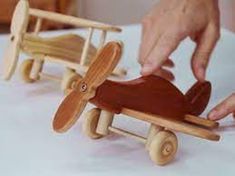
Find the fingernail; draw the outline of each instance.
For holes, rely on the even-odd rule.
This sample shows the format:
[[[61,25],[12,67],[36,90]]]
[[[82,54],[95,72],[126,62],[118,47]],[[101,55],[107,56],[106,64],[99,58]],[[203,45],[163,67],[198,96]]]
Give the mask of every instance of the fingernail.
[[[149,64],[145,64],[142,69],[141,72],[141,74],[145,76],[146,75],[150,74],[152,71],[152,66]]]
[[[215,120],[218,114],[218,112],[214,110],[215,111],[210,112],[208,116],[209,119],[211,120]]]
[[[143,60],[142,59],[138,59],[138,63],[141,65],[143,65]]]
[[[212,120],[217,120],[221,118],[224,113],[222,109],[218,109],[220,110],[214,110],[209,114],[208,118]]]
[[[204,81],[205,79],[205,68],[201,66],[198,71],[199,77],[201,81]]]

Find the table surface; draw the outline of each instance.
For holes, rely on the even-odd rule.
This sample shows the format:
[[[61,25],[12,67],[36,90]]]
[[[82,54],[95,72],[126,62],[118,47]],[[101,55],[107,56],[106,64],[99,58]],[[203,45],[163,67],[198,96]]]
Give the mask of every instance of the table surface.
[[[111,175],[167,175],[171,176],[206,175],[220,176],[223,174],[230,176],[235,174],[235,123],[231,117],[229,117],[221,122],[221,127],[216,131],[221,135],[222,139],[218,142],[212,142],[179,133],[177,133],[179,144],[178,152],[175,159],[168,165],[164,167],[156,166],[150,159],[148,154],[143,145],[131,139],[125,137],[112,134],[105,138],[93,141],[81,133],[82,118],[68,133],[62,134],[56,134],[51,127],[52,118],[60,102],[63,98],[63,94],[58,83],[43,79],[37,83],[31,84],[22,83],[18,70],[10,82],[0,81],[0,174],[6,176],[49,176],[94,175],[98,176]],[[235,39],[235,35],[222,29],[222,36],[212,57],[207,76],[208,80],[212,81],[213,88],[213,92],[209,106],[203,115],[205,116],[209,109],[234,91],[235,85],[235,81],[234,77],[235,71],[234,61]],[[136,61],[140,39],[140,25],[124,26],[122,34],[109,34],[108,40],[122,40],[125,44],[125,49],[121,65],[127,68],[129,72],[127,79],[135,78],[139,76],[139,71],[140,67]],[[172,56],[176,64],[174,71],[176,78],[175,84],[184,92],[195,82],[191,72],[189,59],[195,46],[190,40],[185,40]],[[146,135],[149,124],[121,115],[114,119],[114,125],[137,133],[142,135]],[[50,64],[46,64],[45,68],[45,72],[56,74],[62,74],[63,70],[62,66]],[[0,37],[0,54],[1,62],[4,49],[6,48],[7,38],[6,34]],[[50,36],[68,32],[68,31],[62,31],[45,34]],[[74,30],[69,32],[74,32],[84,35],[84,31]],[[98,40],[98,34],[96,33],[93,42],[97,44]],[[91,109],[93,105],[88,105],[86,109]],[[22,55],[20,61],[27,56]]]

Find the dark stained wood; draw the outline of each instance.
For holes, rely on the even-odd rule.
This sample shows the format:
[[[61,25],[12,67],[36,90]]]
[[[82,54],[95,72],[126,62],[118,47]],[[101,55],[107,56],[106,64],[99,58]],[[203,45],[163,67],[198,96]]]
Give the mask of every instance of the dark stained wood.
[[[172,84],[168,81],[160,77],[151,75],[153,76],[141,77],[137,79],[125,82],[115,82],[107,80],[96,90],[96,96],[89,101],[94,104],[98,107],[117,114],[121,113],[122,108],[126,108],[131,109],[142,112],[147,113],[159,115],[168,118],[172,118],[178,120],[184,120],[185,115],[192,112],[194,115],[202,112],[206,106],[208,102],[208,97],[210,97],[209,82],[201,84],[197,83],[190,89],[186,96]]]
[[[179,120],[184,120],[184,115],[188,113],[190,108],[186,98],[175,86],[166,80],[156,76],[150,76],[146,77],[142,77],[131,81],[123,82],[113,82],[108,80],[103,83],[96,91],[96,96],[90,101],[98,107],[118,114],[121,112],[122,108],[127,108],[142,112],[160,115],[166,117],[173,118]]]
[[[211,93],[211,86],[210,82],[196,82],[192,87],[192,88],[188,90],[188,91],[185,95],[188,101],[191,105],[190,108],[191,106],[190,114],[193,115],[198,116],[204,111],[207,106],[210,99]]]

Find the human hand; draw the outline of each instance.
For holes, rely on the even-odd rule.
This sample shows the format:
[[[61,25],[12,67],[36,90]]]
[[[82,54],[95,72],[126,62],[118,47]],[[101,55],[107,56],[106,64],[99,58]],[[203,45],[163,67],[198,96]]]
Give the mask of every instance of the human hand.
[[[219,120],[226,117],[227,116],[232,113],[233,113],[234,116],[235,114],[235,93],[233,94],[229,97],[214,108],[212,109],[208,115],[208,119],[213,120]]]
[[[142,66],[141,74],[145,76],[159,71],[172,53],[185,38],[190,37],[197,45],[191,59],[191,64],[194,75],[199,81],[204,81],[206,70],[209,60],[209,58],[220,36],[220,26],[219,13],[218,0],[161,0],[146,16],[143,20],[142,25],[143,26],[142,33],[142,38],[139,55],[139,62]]]
[[[175,77],[174,75],[169,69],[173,68],[175,65],[173,61],[171,59],[167,59],[159,69],[154,72],[154,76],[155,75],[159,76],[169,81],[174,81]]]

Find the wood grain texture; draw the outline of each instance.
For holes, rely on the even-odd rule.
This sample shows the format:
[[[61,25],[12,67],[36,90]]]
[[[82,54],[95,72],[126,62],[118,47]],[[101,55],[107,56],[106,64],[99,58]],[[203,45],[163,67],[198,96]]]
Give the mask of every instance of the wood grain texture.
[[[164,127],[159,126],[157,125],[151,124],[149,129],[148,132],[147,138],[145,146],[146,149],[148,150],[154,137],[156,136],[156,134],[165,129],[164,128]]]
[[[189,112],[190,107],[185,97],[174,85],[162,78],[155,76],[150,76],[146,77],[143,77],[133,80],[125,82],[115,82],[107,80],[97,89],[95,97],[90,101],[98,107],[113,112],[117,114],[121,113],[122,108],[127,108],[136,110],[144,113],[148,113],[155,114],[179,120],[183,120],[185,115]]]
[[[207,105],[210,95],[211,90],[211,86],[209,82],[201,83],[197,83],[187,92],[186,96],[176,87],[168,81],[160,77],[151,75],[146,77],[141,77],[137,79],[125,82],[115,82],[107,80],[97,89],[96,96],[90,101],[98,107],[102,109],[105,109],[118,114],[121,113],[122,108],[127,108],[146,113],[154,114],[162,116],[167,118],[171,118],[179,120],[184,120],[186,114],[201,114]]]
[[[210,129],[217,128],[219,125],[219,123],[217,122],[202,118],[203,117],[199,117],[192,115],[186,115],[184,121],[200,126],[207,128],[212,128]]]
[[[204,111],[208,104],[211,94],[211,86],[210,82],[196,82],[187,92],[185,95],[187,99],[191,106],[190,113],[192,115],[198,116],[199,115]]]
[[[78,35],[72,34],[67,34],[56,37],[44,38],[32,35],[27,34],[26,36],[25,34],[24,40],[22,44],[22,50],[32,55],[37,54],[49,55],[50,56],[55,57],[75,63],[80,63],[81,58],[83,49],[85,43],[85,39],[82,37]],[[87,58],[85,64],[86,65],[88,65],[91,60],[95,55],[97,51],[97,49],[91,44],[89,44],[89,48]]]
[[[220,136],[216,134],[209,130],[198,127],[194,125],[188,124],[178,120],[166,118],[155,114],[149,114],[137,111],[131,109],[123,108],[121,113],[129,116],[144,121],[160,126],[164,127],[170,130],[181,132],[186,134],[201,138],[214,141],[218,141],[220,138]]]
[[[9,42],[8,47],[4,55],[4,62],[3,73],[3,77],[5,80],[9,80],[12,76],[15,71],[18,61],[18,59],[20,51],[20,46],[22,41],[22,37],[27,28],[29,15],[28,14],[29,10],[29,6],[28,1],[22,0],[20,0],[16,7],[13,15],[12,22],[10,30],[11,33]]]
[[[102,84],[112,72],[116,66],[120,59],[121,55],[121,45],[117,42],[110,42],[105,45],[103,49],[99,52],[91,65],[88,70],[84,78],[80,81],[78,81],[78,85],[64,100],[61,104],[55,116],[53,123],[53,127],[55,131],[60,132],[64,132],[71,128],[75,122],[76,122],[83,111],[89,99],[95,96],[95,92],[96,88]]]

